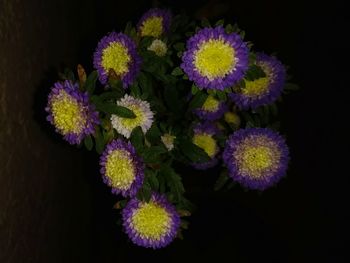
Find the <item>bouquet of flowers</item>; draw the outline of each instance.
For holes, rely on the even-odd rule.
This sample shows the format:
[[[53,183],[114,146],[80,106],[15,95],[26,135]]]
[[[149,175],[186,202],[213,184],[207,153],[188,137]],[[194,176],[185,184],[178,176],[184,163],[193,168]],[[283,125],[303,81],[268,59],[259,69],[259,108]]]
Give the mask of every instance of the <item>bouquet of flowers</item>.
[[[283,95],[295,89],[296,85],[287,82],[286,68],[276,57],[253,51],[251,42],[243,40],[245,33],[235,24],[225,24],[222,19],[211,25],[208,20],[192,21],[185,15],[173,16],[168,10],[155,8],[145,13],[135,27],[129,22],[123,32],[110,32],[99,41],[93,56],[94,70],[87,75],[83,66],[78,65],[76,74],[68,70],[61,74],[61,80],[54,84],[48,98],[47,108],[48,120],[69,144],[84,145],[89,151],[95,148],[99,156],[101,178],[110,188],[112,193],[121,197],[117,205],[121,210],[122,225],[126,233],[134,244],[155,249],[167,246],[187,226],[182,217],[190,215],[192,205],[184,196],[185,191],[180,174],[176,170],[176,164],[182,164],[203,170],[219,165],[223,167],[214,189],[220,189],[232,180],[245,188],[262,191],[275,184],[285,175],[289,158],[289,152],[284,139],[278,132],[277,103]]]

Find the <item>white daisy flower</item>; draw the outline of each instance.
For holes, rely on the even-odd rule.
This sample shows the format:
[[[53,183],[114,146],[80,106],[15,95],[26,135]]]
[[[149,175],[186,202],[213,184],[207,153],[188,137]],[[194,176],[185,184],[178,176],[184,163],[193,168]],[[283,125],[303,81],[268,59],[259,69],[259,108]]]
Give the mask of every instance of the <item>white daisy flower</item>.
[[[117,105],[125,107],[132,111],[137,116],[134,118],[125,118],[115,115],[111,115],[111,122],[113,127],[117,132],[121,134],[127,138],[130,138],[131,133],[134,128],[140,126],[143,132],[146,133],[151,126],[153,122],[154,114],[150,108],[150,104],[146,101],[141,100],[125,94],[125,96],[118,101],[117,100]]]
[[[150,51],[151,51],[155,52],[157,56],[164,56],[167,52],[167,45],[162,41],[158,39],[155,39],[147,49]]]

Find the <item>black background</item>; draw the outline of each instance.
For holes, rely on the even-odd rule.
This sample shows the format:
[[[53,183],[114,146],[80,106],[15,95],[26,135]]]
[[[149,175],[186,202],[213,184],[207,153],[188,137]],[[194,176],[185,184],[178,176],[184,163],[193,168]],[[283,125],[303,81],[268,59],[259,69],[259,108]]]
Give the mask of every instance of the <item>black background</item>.
[[[349,134],[346,114],[349,98],[345,96],[347,75],[345,64],[346,58],[344,3],[334,1],[328,3],[296,1],[182,1],[162,1],[168,6],[173,8],[174,12],[184,10],[193,15],[209,15],[211,20],[224,17],[226,21],[237,22],[246,32],[246,39],[254,42],[255,49],[269,53],[276,52],[278,57],[290,67],[289,72],[302,89],[284,99],[281,109],[282,132],[286,135],[292,158],[287,176],[277,186],[262,193],[244,190],[238,186],[227,192],[213,192],[213,184],[217,176],[217,170],[213,169],[204,173],[183,169],[182,173],[188,197],[198,206],[196,212],[189,218],[190,228],[184,234],[184,241],[176,240],[167,248],[157,251],[140,248],[130,243],[117,224],[118,211],[111,209],[116,200],[98,177],[97,155],[65,146],[59,137],[45,134],[53,131],[44,122],[38,105],[44,103],[43,86],[52,84],[54,69],[40,73],[47,79],[36,84],[34,120],[41,130],[63,154],[77,158],[83,156],[78,171],[68,174],[73,177],[80,173],[79,180],[60,184],[61,195],[70,196],[61,200],[62,207],[59,212],[50,210],[58,219],[54,224],[50,221],[45,229],[57,228],[60,238],[51,234],[43,238],[28,234],[27,243],[36,238],[35,250],[28,250],[26,254],[14,253],[16,246],[1,246],[6,262],[70,262],[83,260],[90,262],[111,262],[144,260],[172,262],[195,260],[206,262],[214,260],[238,262],[345,262],[345,248],[348,238],[346,210],[348,210],[346,177],[349,173],[346,169],[349,141],[345,136]],[[74,9],[65,19],[63,33],[71,30],[70,24],[74,25],[74,48],[69,59],[61,58],[59,62],[73,66],[80,62],[90,70],[92,54],[99,39],[108,32],[122,29],[128,20],[135,22],[152,5],[150,1],[95,1],[73,3],[68,2],[59,10]],[[70,218],[80,218],[61,225],[59,220],[67,217],[62,213],[71,213]],[[49,19],[48,29],[58,24],[57,20]],[[75,166],[56,157],[61,166]],[[28,210],[23,216],[31,218],[33,211]],[[38,11],[33,8],[28,11],[35,16]],[[32,173],[40,169],[39,165],[32,168]],[[58,64],[49,60],[54,65],[46,65],[46,69]],[[83,191],[78,182],[85,184]],[[19,231],[18,237],[27,234]],[[78,196],[80,201],[71,201]],[[33,202],[43,202],[33,198]],[[41,225],[33,225],[34,230]],[[8,241],[8,233],[3,240]],[[49,202],[41,205],[53,205]],[[22,228],[16,224],[13,228]]]

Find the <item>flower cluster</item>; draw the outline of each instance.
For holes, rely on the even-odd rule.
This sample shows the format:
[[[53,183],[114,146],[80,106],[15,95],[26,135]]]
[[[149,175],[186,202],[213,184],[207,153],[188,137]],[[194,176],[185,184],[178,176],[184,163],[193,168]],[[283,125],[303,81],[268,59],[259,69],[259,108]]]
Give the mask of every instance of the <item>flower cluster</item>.
[[[245,188],[262,191],[274,185],[286,175],[289,159],[289,151],[284,138],[276,130],[277,125],[268,121],[276,117],[278,99],[288,91],[286,83],[287,75],[285,67],[276,57],[251,50],[251,43],[244,40],[244,35],[238,27],[217,22],[215,27],[209,26],[200,28],[186,16],[172,16],[169,10],[154,8],[144,14],[134,28],[130,23],[123,32],[112,32],[103,37],[97,44],[92,63],[95,70],[87,76],[82,66],[78,68],[78,81],[73,77],[74,73],[60,75],[62,79],[54,84],[49,95],[46,110],[48,114],[47,119],[70,144],[85,145],[88,150],[95,148],[100,157],[100,171],[103,181],[119,199],[115,207],[121,210],[123,228],[126,234],[135,245],[156,249],[169,245],[177,236],[181,236],[186,224],[181,217],[190,215],[192,206],[185,196],[181,176],[176,171],[178,165],[186,165],[201,171],[219,165],[222,170],[218,185],[225,186],[222,182],[233,181]]]

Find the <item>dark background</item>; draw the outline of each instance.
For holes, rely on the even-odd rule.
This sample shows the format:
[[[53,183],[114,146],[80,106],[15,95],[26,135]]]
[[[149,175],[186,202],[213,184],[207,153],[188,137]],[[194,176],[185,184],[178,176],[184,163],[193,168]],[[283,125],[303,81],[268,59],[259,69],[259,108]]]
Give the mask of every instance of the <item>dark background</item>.
[[[154,251],[133,246],[116,223],[119,213],[111,208],[116,200],[98,177],[97,155],[67,146],[45,121],[43,109],[50,85],[55,81],[55,72],[64,64],[72,67],[81,62],[87,69],[91,68],[92,54],[99,39],[109,31],[122,29],[128,20],[137,21],[141,14],[152,5],[151,1],[46,0],[0,0],[0,230],[0,262],[111,262],[144,260],[172,262],[190,261],[279,262],[345,262],[345,246],[348,242],[347,187],[345,180],[349,173],[347,169],[349,143],[346,112],[350,101],[346,94],[345,82],[347,78],[346,57],[345,3],[333,1],[327,3],[300,1],[163,1],[176,12],[183,10],[198,17],[207,16],[214,20],[218,17],[225,17],[226,21],[237,21],[246,32],[246,39],[254,42],[256,49],[269,53],[275,52],[284,63],[289,65],[293,80],[301,86],[302,90],[285,98],[281,108],[282,131],[287,137],[292,159],[287,177],[275,187],[261,194],[235,187],[230,192],[214,192],[212,186],[217,176],[215,169],[204,173],[187,170],[182,171],[189,198],[199,207],[190,219],[190,228],[185,232],[183,241],[177,240],[165,249]]]

